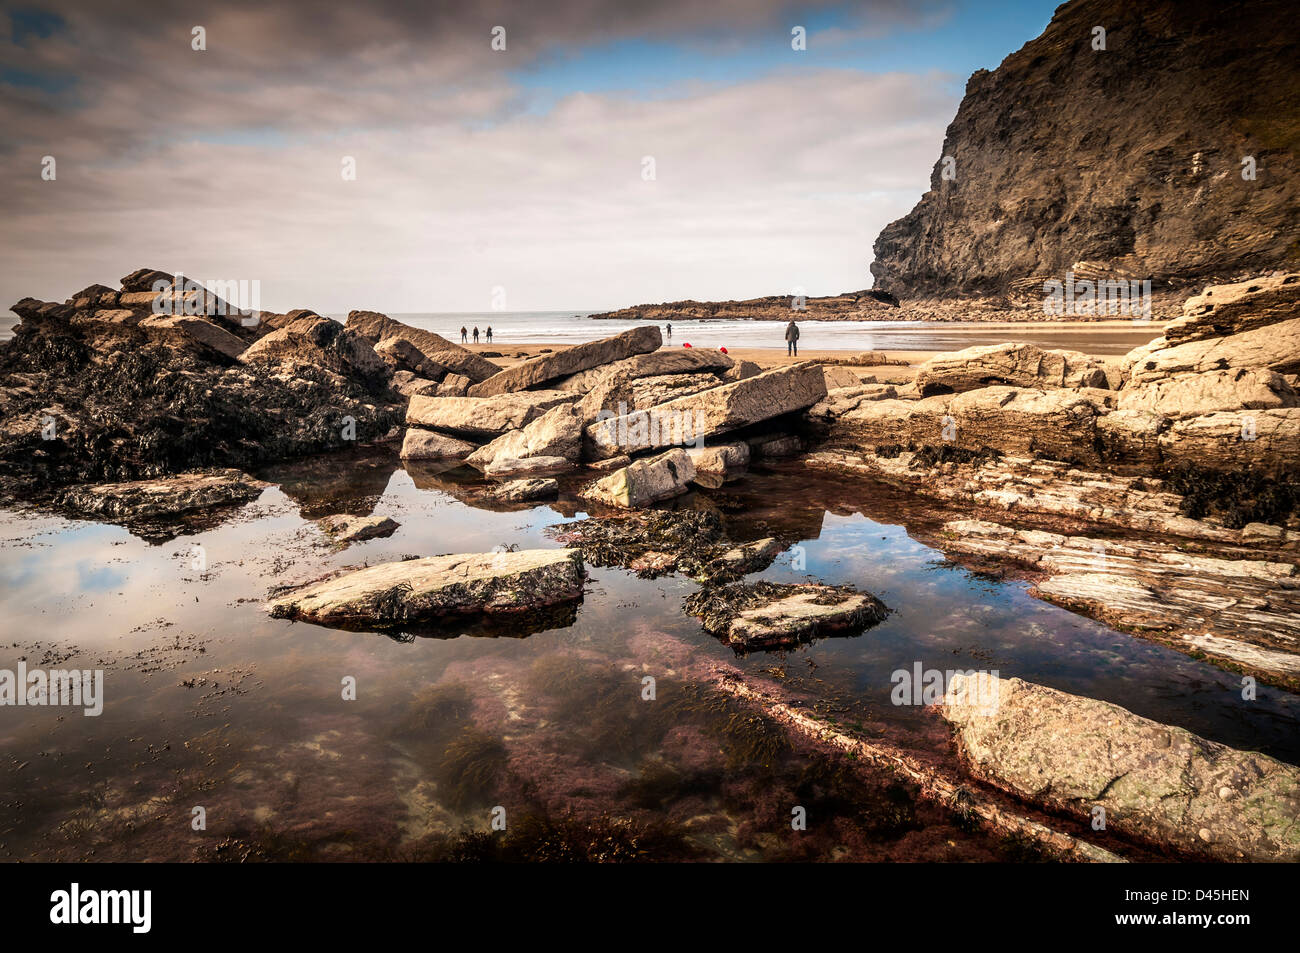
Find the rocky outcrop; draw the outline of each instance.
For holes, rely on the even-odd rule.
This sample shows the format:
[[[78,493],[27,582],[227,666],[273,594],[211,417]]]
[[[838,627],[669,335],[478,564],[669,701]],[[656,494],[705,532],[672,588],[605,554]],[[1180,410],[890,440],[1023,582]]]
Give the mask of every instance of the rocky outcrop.
[[[273,331],[252,344],[239,355],[240,363],[266,366],[289,377],[296,377],[301,368],[330,371],[342,378],[366,381],[374,389],[384,388],[391,377],[391,370],[366,339],[346,329],[336,321],[313,313],[296,319],[284,327]]]
[[[653,304],[645,304],[590,316],[598,320],[647,320],[663,322],[692,319],[743,320],[879,320],[897,309],[898,303],[891,295],[872,289],[829,296],[813,297],[790,294],[769,296],[752,299],[704,302],[691,300]]]
[[[922,396],[969,391],[996,384],[1044,388],[1109,388],[1105,367],[1099,360],[1079,352],[1062,350],[1045,350],[1035,345],[1010,343],[975,347],[939,355],[921,364],[917,370],[915,382]]]
[[[657,456],[635,461],[586,487],[581,493],[584,498],[616,507],[635,508],[642,507],[686,493],[696,474],[690,458],[681,448],[675,448]]]
[[[662,345],[662,336],[657,326],[643,326],[616,335],[527,359],[470,387],[467,395],[473,397],[486,397],[517,392],[545,385],[590,369],[635,355],[655,351]]]
[[[13,338],[0,352],[0,495],[19,494],[28,501],[49,502],[58,489],[72,484],[152,479],[197,468],[230,467],[247,470],[269,461],[344,448],[386,437],[401,420],[404,399],[389,388],[389,371],[366,342],[309,311],[253,316],[221,304],[220,314],[154,313],[156,293],[93,285],[60,304],[23,299],[14,306],[21,319]],[[214,299],[204,291],[165,292],[203,308]],[[163,280],[149,268],[131,281]]]
[[[1168,419],[1178,419],[1219,412],[1294,407],[1300,406],[1300,396],[1282,375],[1270,370],[1238,369],[1181,374],[1127,387],[1120,392],[1117,405],[1120,410],[1155,414]]]
[[[567,550],[523,550],[510,552],[436,556],[383,564],[338,575],[275,597],[265,607],[273,617],[294,619],[341,627],[385,627],[471,614],[513,614],[580,599],[586,575],[579,555]]]
[[[962,752],[974,774],[1011,793],[1056,811],[1091,820],[1097,808],[1104,809],[1106,829],[1196,856],[1228,861],[1300,861],[1300,769],[1256,752],[1241,751],[1139,716],[1116,705],[989,673],[955,674],[945,697],[942,713],[953,726]]]
[[[888,614],[886,607],[875,597],[850,588],[812,584],[790,585],[762,581],[755,583],[738,583],[718,588],[706,587],[685,599],[686,613],[700,617],[705,631],[731,645],[739,652],[758,649],[788,648],[827,635],[854,635],[883,620]]]
[[[346,324],[347,328],[360,334],[375,345],[387,340],[398,339],[407,341],[429,360],[475,382],[485,380],[497,373],[501,368],[479,355],[432,332],[406,325],[378,312],[355,310],[350,312]]]
[[[1263,369],[1285,374],[1300,373],[1300,317],[1268,326],[1225,337],[1192,340],[1182,344],[1168,345],[1157,342],[1134,353],[1129,378],[1132,384],[1141,384],[1176,375],[1226,369]]]
[[[1128,274],[1176,282],[1273,270],[1296,260],[1295,236],[1300,230],[1300,181],[1292,107],[1300,93],[1300,73],[1277,65],[1300,58],[1289,4],[1270,0],[1234,8],[1231,29],[1224,29],[1223,7],[1208,0],[1162,0],[1137,6],[1116,0],[1075,0],[1058,8],[1046,30],[991,72],[979,70],[970,78],[931,175],[930,189],[908,215],[886,227],[875,242],[874,285],[902,298],[1001,293],[1017,278],[1062,278],[1072,264],[1086,258],[1112,277]],[[1097,25],[1105,28],[1104,49],[1097,49]]]
[[[510,431],[524,427],[556,405],[577,401],[577,395],[568,392],[543,390],[483,397],[440,397],[412,396],[407,412],[408,425],[481,439],[498,437]]]

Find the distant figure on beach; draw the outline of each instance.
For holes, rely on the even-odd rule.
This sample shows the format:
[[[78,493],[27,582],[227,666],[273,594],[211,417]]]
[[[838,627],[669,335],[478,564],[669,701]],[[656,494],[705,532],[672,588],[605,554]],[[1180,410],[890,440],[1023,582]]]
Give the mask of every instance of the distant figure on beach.
[[[480,332],[477,326],[474,326],[472,333],[473,337],[473,342],[478,344],[480,336]]]
[[[792,319],[787,326],[785,333],[785,338],[787,342],[787,356],[791,355],[798,356],[797,344],[800,334],[799,328]]]
[[[486,329],[485,334],[486,342],[491,343],[492,341],[492,329],[489,325]]]
[[[672,335],[672,327],[669,322],[666,326],[666,336],[669,341],[671,341]]]
[[[466,327],[462,326],[460,330],[462,341],[462,343],[466,343],[468,340],[468,332]]]

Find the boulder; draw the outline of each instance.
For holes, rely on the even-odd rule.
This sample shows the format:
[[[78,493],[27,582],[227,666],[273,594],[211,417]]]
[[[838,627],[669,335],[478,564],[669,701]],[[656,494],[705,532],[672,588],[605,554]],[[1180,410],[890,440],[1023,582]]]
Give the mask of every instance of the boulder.
[[[959,351],[937,355],[919,366],[915,380],[922,396],[969,391],[995,384],[1041,388],[1108,388],[1108,381],[1104,363],[1080,352],[1064,350],[1046,350],[1029,343],[1008,343],[970,347]]]
[[[560,456],[534,456],[519,459],[507,458],[493,462],[482,468],[485,476],[496,477],[512,476],[523,473],[551,472],[567,470],[573,468],[573,461]]]
[[[315,314],[310,314],[295,319],[284,327],[273,331],[248,346],[237,359],[244,364],[274,365],[291,373],[304,366],[330,371],[347,379],[364,382],[373,388],[386,386],[391,376],[390,368],[375,352],[369,341],[335,321]]]
[[[409,425],[482,438],[494,438],[527,425],[557,405],[574,402],[578,395],[561,391],[533,391],[515,394],[505,394],[488,397],[467,397],[412,396],[407,412],[407,421]]]
[[[617,335],[578,345],[548,354],[542,354],[524,361],[472,386],[468,392],[471,397],[483,397],[518,392],[559,380],[589,369],[623,359],[633,355],[657,350],[662,344],[661,332],[656,324],[634,328]]]
[[[1141,384],[1179,374],[1238,368],[1271,370],[1284,374],[1300,373],[1300,317],[1225,337],[1195,340],[1154,349],[1144,354],[1134,354],[1128,386]]]
[[[746,360],[742,360],[735,363],[735,365],[724,373],[724,378],[728,381],[733,382],[743,380],[757,375],[762,373],[762,369],[757,363]]]
[[[884,620],[889,610],[874,596],[856,591],[852,587],[815,584],[780,584],[761,581],[754,583],[738,583],[722,587],[705,587],[685,600],[685,612],[700,617],[705,631],[731,645],[739,652],[754,649],[788,648],[824,635],[852,635]]]
[[[150,335],[166,342],[186,347],[192,347],[211,352],[231,360],[238,358],[247,348],[248,344],[228,331],[203,318],[183,315],[170,316],[153,316],[142,319],[137,326]]]
[[[475,451],[466,458],[467,463],[484,471],[505,472],[523,468],[519,464],[529,458],[561,458],[561,461],[577,462],[580,458],[582,439],[582,422],[571,402],[555,406],[520,429],[507,432]]]
[[[633,452],[651,447],[693,442],[810,407],[825,397],[827,393],[820,365],[800,363],[771,370],[753,377],[667,402],[652,408],[592,422],[585,431],[597,457]]]
[[[123,292],[151,292],[158,281],[164,282],[169,286],[175,282],[175,275],[155,269],[141,268],[129,274],[121,279],[121,287]]]
[[[637,508],[687,493],[689,483],[696,475],[689,455],[679,447],[654,457],[635,461],[588,486],[581,492],[584,498],[620,507]]]
[[[430,359],[412,343],[407,339],[398,337],[383,338],[374,346],[375,352],[395,371],[408,371],[421,378],[432,381],[439,381],[448,374],[447,368]]]
[[[402,460],[463,459],[478,449],[475,444],[464,441],[436,432],[415,427],[410,427],[406,430],[400,454]]]
[[[457,374],[467,377],[472,381],[482,381],[496,374],[501,368],[479,355],[432,332],[406,325],[378,312],[355,310],[349,313],[346,326],[375,344],[387,339],[397,338],[408,341],[428,359]]]
[[[355,542],[391,536],[400,525],[391,518],[374,515],[366,516],[357,516],[345,514],[339,514],[323,518],[316,523],[334,544],[341,546],[345,546]]]
[[[721,474],[729,470],[746,466],[750,459],[750,447],[745,441],[709,447],[687,448],[687,452],[697,472]]]
[[[843,388],[855,388],[861,385],[861,378],[846,367],[835,365],[823,365],[823,374],[827,391]]]
[[[436,395],[441,397],[452,396],[465,396],[473,381],[464,375],[456,374],[449,374],[443,378],[436,391]]]
[[[1200,295],[1189,298],[1184,304],[1183,317],[1166,325],[1163,336],[1170,344],[1180,344],[1195,340],[1236,334],[1300,317],[1300,274],[1291,271],[1229,284],[1209,286]]]
[[[1300,861],[1300,769],[1259,753],[1238,750],[1137,715],[1116,705],[989,673],[955,674],[948,688],[941,712],[954,728],[965,759],[975,775],[1033,803],[1089,821],[1096,807],[1105,808],[1107,829],[1192,854],[1221,860]]]
[[[1118,394],[1118,409],[1129,411],[1145,411],[1176,419],[1223,411],[1300,406],[1300,396],[1280,374],[1269,370],[1240,368],[1177,375],[1127,387]]]
[[[452,616],[516,613],[580,599],[586,575],[579,555],[573,551],[553,549],[509,552],[445,555],[386,563],[338,575],[271,599],[265,607],[273,617],[303,620],[325,625],[382,627]]]

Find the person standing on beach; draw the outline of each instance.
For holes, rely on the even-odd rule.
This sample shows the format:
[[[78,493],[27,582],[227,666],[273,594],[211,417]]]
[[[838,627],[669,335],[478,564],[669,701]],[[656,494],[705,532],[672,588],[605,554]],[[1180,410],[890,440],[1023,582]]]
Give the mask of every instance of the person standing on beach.
[[[462,326],[460,330],[462,341],[462,343],[467,343],[468,339],[468,332],[466,327]]]
[[[671,341],[672,335],[672,327],[670,322],[666,326],[666,336],[669,341]]]
[[[787,355],[798,356],[797,344],[800,334],[799,328],[792,319],[787,326],[785,333],[785,338],[787,342]]]
[[[491,326],[487,326],[485,334],[487,344],[492,342],[492,330]]]
[[[480,332],[477,326],[474,326],[472,333],[473,337],[473,342],[477,344],[479,342]]]

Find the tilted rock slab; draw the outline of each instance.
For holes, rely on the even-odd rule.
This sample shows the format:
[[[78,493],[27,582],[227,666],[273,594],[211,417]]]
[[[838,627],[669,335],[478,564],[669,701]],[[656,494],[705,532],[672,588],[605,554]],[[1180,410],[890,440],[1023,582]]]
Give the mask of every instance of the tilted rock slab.
[[[1104,364],[1084,353],[1066,350],[1046,350],[1029,343],[1008,343],[972,347],[954,352],[939,354],[918,366],[915,382],[923,397],[938,393],[958,393],[997,384],[1042,388],[1072,388],[1085,387],[1107,389],[1109,385]]]
[[[801,363],[771,370],[755,376],[667,402],[652,408],[594,422],[585,429],[587,438],[600,456],[610,456],[673,442],[691,442],[803,410],[821,401],[827,394],[821,366],[809,363]],[[665,427],[670,431],[665,440]]]
[[[349,312],[346,327],[364,336],[374,344],[394,338],[407,340],[428,359],[475,382],[485,380],[499,372],[500,368],[481,356],[432,332],[404,324],[378,312],[356,310]]]
[[[661,332],[656,324],[635,328],[617,335],[578,345],[550,354],[539,355],[501,371],[493,376],[472,386],[468,392],[469,396],[482,397],[521,391],[544,384],[637,354],[655,351],[662,345]]]
[[[981,673],[953,676],[941,711],[952,725],[973,773],[1002,788],[1048,808],[1091,819],[1094,807],[1104,807],[1108,829],[1191,853],[1223,860],[1300,861],[1300,769],[1255,752],[1240,751],[1132,713],[1116,705],[1017,680]]]
[[[580,556],[572,550],[537,549],[511,552],[445,555],[382,564],[339,575],[270,600],[264,608],[274,617],[309,621],[325,625],[387,625],[468,614],[516,613],[578,599],[582,594],[586,574]]]
[[[1215,412],[1300,406],[1300,397],[1283,376],[1271,370],[1239,368],[1179,375],[1128,386],[1119,392],[1118,409],[1129,411],[1147,411],[1173,419],[1192,417]]]
[[[693,374],[710,371],[725,372],[736,364],[729,356],[718,351],[701,348],[678,348],[656,350],[575,374],[556,383],[556,388],[585,394],[604,378],[615,375],[631,380],[673,374]]]
[[[519,462],[532,458],[556,458],[575,463],[579,460],[582,440],[582,422],[572,403],[565,403],[552,408],[520,429],[508,432],[468,455],[465,462],[484,471],[494,470],[501,472],[520,469]]]
[[[418,395],[411,397],[406,418],[408,425],[451,433],[494,438],[507,432],[524,427],[557,405],[577,401],[577,395],[561,391],[534,391],[522,393],[497,395],[492,397],[451,397]]]
[[[1191,297],[1184,304],[1184,317],[1169,323],[1164,330],[1164,338],[1174,345],[1194,340],[1231,335],[1300,317],[1300,274],[1293,272],[1256,278],[1247,281],[1207,287],[1201,295]]]
[[[683,449],[674,449],[654,457],[635,461],[588,486],[580,494],[585,498],[615,506],[636,508],[687,493],[689,482],[695,478],[695,470],[690,458]]]

